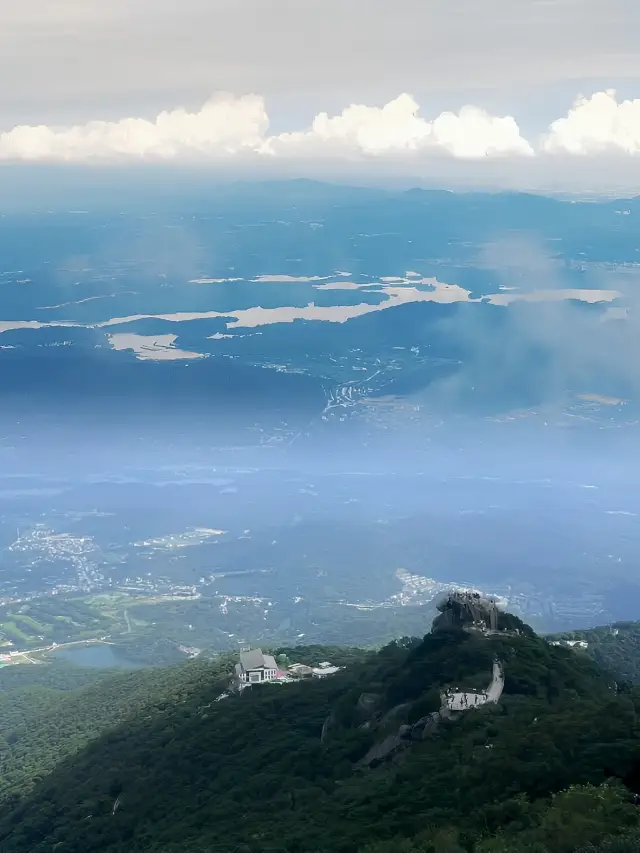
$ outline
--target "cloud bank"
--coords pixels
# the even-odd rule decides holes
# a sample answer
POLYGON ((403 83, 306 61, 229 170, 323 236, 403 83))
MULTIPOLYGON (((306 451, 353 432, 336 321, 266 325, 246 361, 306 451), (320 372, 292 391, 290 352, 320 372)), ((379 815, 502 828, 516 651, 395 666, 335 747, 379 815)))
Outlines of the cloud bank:
POLYGON ((552 122, 546 133, 533 143, 523 137, 514 116, 494 116, 477 106, 468 105, 455 112, 446 111, 431 120, 422 116, 419 104, 406 92, 381 107, 353 104, 332 116, 325 112, 318 113, 308 128, 269 136, 269 118, 263 97, 253 94, 240 97, 223 93, 217 94, 195 113, 182 108, 161 112, 155 119, 127 118, 116 121, 95 121, 69 127, 21 125, 0 134, 0 161, 55 162, 219 160, 241 156, 259 160, 404 158, 437 155, 457 160, 552 157, 556 155, 592 155, 604 152, 631 155, 640 153, 640 99, 618 101, 613 89, 578 98, 565 116, 552 122))
POLYGON ((310 129, 303 132, 285 133, 267 140, 262 150, 277 155, 307 152, 321 153, 330 148, 335 152, 356 151, 365 155, 425 151, 441 151, 458 158, 476 158, 505 155, 530 155, 534 153, 528 142, 521 137, 518 126, 512 117, 495 117, 474 106, 464 106, 459 113, 445 112, 430 122, 419 115, 420 107, 412 96, 405 93, 380 108, 361 105, 352 105, 344 109, 340 115, 330 117, 325 111, 316 116, 310 129))
POLYGON ((190 113, 183 109, 160 113, 153 121, 137 118, 128 118, 113 122, 95 121, 82 125, 58 129, 46 126, 18 126, 0 135, 0 159, 11 160, 83 161, 93 159, 150 158, 168 160, 191 154, 209 155, 234 154, 244 149, 259 150, 264 143, 268 120, 263 99, 253 95, 237 98, 224 94, 218 94, 204 105, 197 113, 190 113))
POLYGON ((596 154, 607 151, 616 151, 628 154, 640 154, 640 99, 617 101, 614 89, 593 94, 590 98, 580 96, 566 116, 551 123, 549 135, 543 141, 543 150, 550 152, 558 151, 575 155, 585 155, 596 154))

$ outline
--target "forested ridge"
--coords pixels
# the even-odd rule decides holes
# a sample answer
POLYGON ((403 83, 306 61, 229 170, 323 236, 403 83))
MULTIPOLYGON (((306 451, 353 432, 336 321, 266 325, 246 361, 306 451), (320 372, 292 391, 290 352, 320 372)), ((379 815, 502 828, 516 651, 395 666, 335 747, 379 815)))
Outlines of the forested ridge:
POLYGON ((556 636, 563 639, 583 641, 588 643, 584 653, 592 658, 603 667, 613 672, 619 677, 640 685, 640 622, 625 621, 590 629, 563 633, 556 636))
POLYGON ((29 791, 36 781, 55 769, 61 758, 73 754, 109 729, 129 720, 152 714, 200 689, 203 685, 218 681, 223 684, 231 664, 229 659, 223 658, 215 664, 192 661, 176 667, 117 674, 65 665, 14 668, 28 681, 28 676, 45 682, 15 686, 11 689, 0 690, 0 802, 6 798, 12 799, 29 791))
POLYGON ((216 702, 226 685, 232 657, 128 674, 101 676, 82 686, 11 685, 0 693, 3 715, 0 802, 0 844, 4 853, 195 853, 221 851, 309 853, 465 853, 560 853, 640 850, 640 810, 631 796, 640 792, 640 691, 601 668, 589 656, 546 642, 512 616, 495 632, 483 633, 448 624, 420 639, 404 638, 374 653, 322 648, 275 650, 293 660, 333 660, 347 666, 333 677, 279 685, 260 685, 216 702), (448 687, 477 691, 486 688, 496 659, 504 667, 504 692, 498 704, 439 718, 440 692, 448 687))

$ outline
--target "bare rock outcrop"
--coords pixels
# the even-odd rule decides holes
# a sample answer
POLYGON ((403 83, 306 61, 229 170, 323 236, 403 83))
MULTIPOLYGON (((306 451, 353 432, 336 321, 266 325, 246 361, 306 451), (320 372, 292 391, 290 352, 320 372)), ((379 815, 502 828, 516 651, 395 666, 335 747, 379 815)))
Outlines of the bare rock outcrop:
POLYGON ((325 744, 328 734, 330 728, 336 720, 332 711, 325 719, 322 727, 321 736, 321 744, 325 744))
POLYGON ((364 715, 370 717, 375 713, 380 701, 380 695, 375 693, 362 693, 359 697, 357 703, 357 710, 364 715))
POLYGON ((410 741, 404 739, 397 734, 390 734, 383 741, 371 747, 365 756, 361 760, 359 764, 370 767, 374 767, 393 758, 400 752, 410 747, 410 741))

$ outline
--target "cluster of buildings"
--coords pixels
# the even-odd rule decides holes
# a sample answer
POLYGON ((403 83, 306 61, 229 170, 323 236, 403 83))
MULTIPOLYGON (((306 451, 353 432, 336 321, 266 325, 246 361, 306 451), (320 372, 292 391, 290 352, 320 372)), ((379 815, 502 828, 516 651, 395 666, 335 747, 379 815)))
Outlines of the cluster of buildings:
POLYGON ((281 669, 272 655, 263 653, 259 648, 240 652, 239 662, 235 666, 235 678, 240 687, 267 682, 283 682, 312 677, 323 678, 334 674, 341 669, 326 661, 322 662, 316 667, 312 667, 299 663, 295 663, 281 669))
POLYGON ((556 641, 552 641, 551 645, 558 646, 562 646, 570 648, 574 648, 584 650, 588 649, 588 642, 583 640, 558 640, 556 641))

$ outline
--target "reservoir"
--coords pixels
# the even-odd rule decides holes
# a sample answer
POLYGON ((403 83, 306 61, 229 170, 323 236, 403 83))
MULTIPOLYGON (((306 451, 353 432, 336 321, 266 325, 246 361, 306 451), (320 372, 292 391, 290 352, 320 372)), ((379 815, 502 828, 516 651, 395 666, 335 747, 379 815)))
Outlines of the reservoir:
POLYGON ((59 649, 55 653, 55 657, 77 665, 90 668, 105 668, 134 669, 145 668, 144 664, 134 662, 118 655, 113 646, 102 643, 95 643, 90 645, 59 649))

